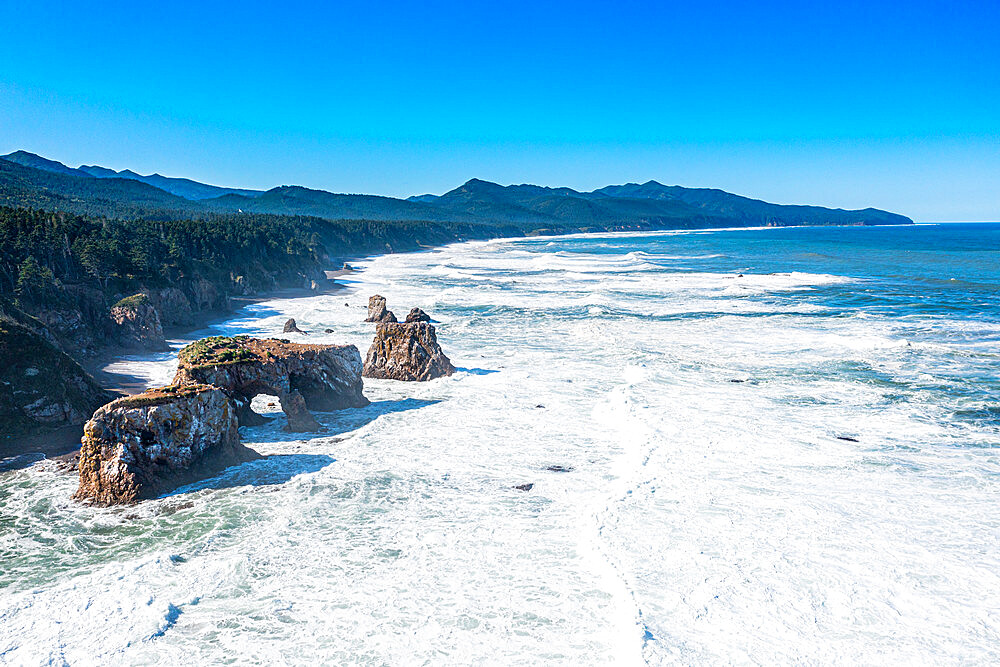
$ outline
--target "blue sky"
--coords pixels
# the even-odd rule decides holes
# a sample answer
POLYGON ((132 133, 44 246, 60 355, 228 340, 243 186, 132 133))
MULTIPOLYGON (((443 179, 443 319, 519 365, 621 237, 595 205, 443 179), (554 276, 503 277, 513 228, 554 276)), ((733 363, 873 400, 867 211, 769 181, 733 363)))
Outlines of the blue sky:
POLYGON ((886 208, 925 220, 1000 220, 1000 2, 814 3, 360 3, 195 3, 49 3, 6 0, 0 7, 0 153, 22 148, 77 166, 82 163, 184 176, 222 185, 266 188, 282 184, 399 196, 448 190, 471 178, 591 189, 608 184, 655 179, 668 184, 714 187, 778 202, 886 208))

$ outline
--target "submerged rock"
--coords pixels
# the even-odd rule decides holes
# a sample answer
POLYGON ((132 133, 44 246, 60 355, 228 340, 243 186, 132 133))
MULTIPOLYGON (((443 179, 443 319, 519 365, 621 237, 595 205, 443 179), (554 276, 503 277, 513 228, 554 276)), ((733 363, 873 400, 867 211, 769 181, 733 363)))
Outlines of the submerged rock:
POLYGON ((424 381, 453 374, 455 369, 437 342, 435 328, 426 322, 404 323, 390 322, 377 324, 375 338, 367 354, 363 371, 363 377, 412 381, 424 381))
POLYGON ((297 326, 296 320, 293 318, 289 318, 285 323, 283 327, 283 333, 308 333, 299 329, 297 326))
POLYGON ((387 310, 386 299, 379 295, 374 295, 369 298, 368 311, 368 316, 364 322, 398 322, 395 316, 391 311, 387 310))
POLYGON ((423 310, 418 307, 413 307, 405 318, 405 323, 422 322, 430 322, 431 318, 423 310))
POLYGON ((313 431, 320 427, 308 410, 326 411, 365 406, 370 402, 363 395, 361 358, 356 346, 349 345, 298 344, 276 339, 256 339, 245 336, 207 338, 188 345, 178 355, 178 370, 174 380, 174 385, 207 384, 221 388, 235 404, 240 425, 256 425, 264 420, 250 409, 250 403, 255 396, 262 394, 278 396, 288 421, 288 429, 294 431, 313 431))
POLYGON ((121 300, 111 308, 110 317, 115 326, 115 334, 120 344, 128 348, 147 350, 164 350, 168 349, 164 336, 159 314, 150 297, 143 293, 139 293, 121 300))
POLYGON ((240 444, 235 409, 223 391, 215 387, 197 384, 182 386, 171 386, 116 400, 100 408, 85 425, 79 461, 79 486, 74 498, 102 505, 126 504, 157 496, 177 486, 214 473, 228 466, 260 457, 256 453, 240 444))

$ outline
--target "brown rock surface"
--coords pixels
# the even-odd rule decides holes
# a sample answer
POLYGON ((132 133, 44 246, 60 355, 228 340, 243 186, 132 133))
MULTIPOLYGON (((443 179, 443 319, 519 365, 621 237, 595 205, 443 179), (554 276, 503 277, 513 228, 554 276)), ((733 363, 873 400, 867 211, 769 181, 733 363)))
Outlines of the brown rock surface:
POLYGON ((424 322, 406 323, 378 323, 374 340, 368 351, 364 365, 363 376, 370 378, 391 379, 409 381, 424 381, 453 374, 455 369, 437 342, 435 328, 430 324, 424 322))
POLYGON ((102 505, 126 504, 157 496, 177 486, 214 473, 226 467, 259 457, 256 453, 240 444, 235 409, 222 390, 207 385, 190 385, 182 387, 171 386, 116 400, 100 408, 85 425, 79 463, 79 486, 74 498, 102 505))
POLYGON ((392 312, 387 310, 386 299, 379 295, 374 295, 370 297, 368 307, 368 316, 364 322, 390 322, 394 323, 398 321, 392 312))
POLYGON ((430 316, 425 313, 420 307, 413 307, 405 318, 405 323, 422 322, 430 322, 431 320, 430 316))
POLYGON ((263 420, 250 409, 250 401, 259 394, 278 396, 291 431, 312 431, 320 427, 308 410, 328 411, 368 405, 368 400, 363 396, 361 375, 362 367, 359 351, 352 345, 297 344, 275 339, 256 339, 245 336, 205 338, 186 347, 179 354, 178 370, 174 380, 175 385, 206 383, 221 388, 236 405, 240 425, 253 425, 263 420))

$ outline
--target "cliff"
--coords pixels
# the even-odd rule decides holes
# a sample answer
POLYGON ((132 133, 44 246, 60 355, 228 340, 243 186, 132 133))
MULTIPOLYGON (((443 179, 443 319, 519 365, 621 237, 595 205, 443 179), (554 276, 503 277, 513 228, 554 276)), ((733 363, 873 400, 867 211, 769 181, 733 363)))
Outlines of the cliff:
POLYGON ((147 294, 141 293, 120 300, 110 309, 110 318, 114 325, 118 342, 126 348, 144 350, 164 350, 168 349, 164 336, 159 313, 147 294))
POLYGON ((87 420, 96 409, 114 397, 103 389, 78 364, 57 346, 52 335, 42 324, 7 304, 0 303, 0 380, 0 420, 5 436, 31 433, 81 423, 87 420))

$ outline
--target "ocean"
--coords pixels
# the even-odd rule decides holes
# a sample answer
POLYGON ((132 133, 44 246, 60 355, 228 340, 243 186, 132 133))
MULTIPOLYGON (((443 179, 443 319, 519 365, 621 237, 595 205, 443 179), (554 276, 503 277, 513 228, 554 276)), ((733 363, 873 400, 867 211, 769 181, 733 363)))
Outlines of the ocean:
MULTIPOLYGON (((0 664, 461 664, 984 664, 1000 662, 1000 223, 894 227, 790 228, 577 235, 463 243, 418 253, 380 256, 361 262, 342 292, 255 304, 203 335, 243 333, 357 345, 364 356, 374 325, 362 323, 369 294, 382 294, 398 317, 417 305, 437 320, 439 342, 460 372, 428 383, 365 380, 370 407, 319 415, 321 434, 287 434, 279 408, 260 396, 254 407, 276 417, 264 426, 242 429, 244 442, 268 457, 131 508, 92 509, 69 500, 77 481, 44 463, 0 473, 0 664), (311 335, 279 333, 288 316, 311 335)), ((128 357, 117 366, 164 385, 174 374, 177 353, 128 357)))

